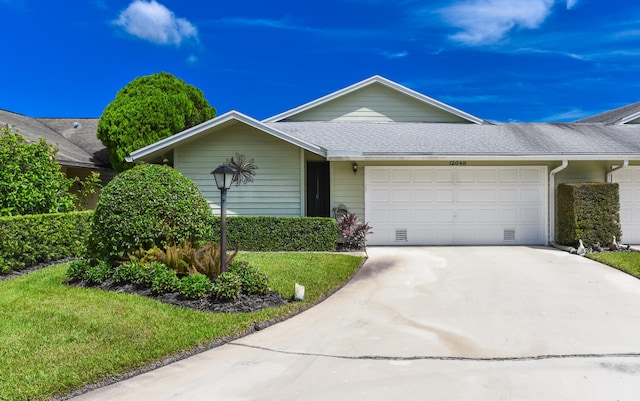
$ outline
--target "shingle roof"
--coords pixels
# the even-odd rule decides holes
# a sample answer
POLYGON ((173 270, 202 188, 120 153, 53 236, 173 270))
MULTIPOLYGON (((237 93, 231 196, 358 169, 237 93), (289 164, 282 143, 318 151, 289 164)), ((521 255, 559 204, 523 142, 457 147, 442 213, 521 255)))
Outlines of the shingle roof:
POLYGON ((8 124, 16 129, 19 134, 31 141, 36 141, 43 137, 49 143, 57 146, 59 150, 56 157, 57 161, 63 166, 92 167, 109 167, 109 162, 105 147, 96 137, 98 119, 57 119, 47 118, 37 119, 20 114, 0 109, 0 125, 8 124), (74 129, 74 122, 79 122, 79 126, 74 129))
POLYGON ((587 118, 576 121, 578 123, 592 123, 615 124, 622 124, 626 122, 625 120, 636 115, 640 119, 640 102, 630 104, 622 107, 604 112, 587 118))
POLYGON ((395 123, 349 123, 327 122, 279 122, 266 125, 326 149, 329 155, 351 154, 372 155, 470 155, 493 156, 606 155, 633 155, 640 159, 640 126, 605 126, 600 124, 544 123, 512 123, 473 125, 463 124, 395 123))

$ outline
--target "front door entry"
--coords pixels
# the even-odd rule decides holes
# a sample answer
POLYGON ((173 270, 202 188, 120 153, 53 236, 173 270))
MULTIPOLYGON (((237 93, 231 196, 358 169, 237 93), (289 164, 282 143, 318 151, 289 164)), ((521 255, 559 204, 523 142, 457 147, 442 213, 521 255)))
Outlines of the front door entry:
POLYGON ((329 162, 307 162, 307 187, 306 196, 307 216, 316 217, 330 217, 330 194, 329 171, 329 162))

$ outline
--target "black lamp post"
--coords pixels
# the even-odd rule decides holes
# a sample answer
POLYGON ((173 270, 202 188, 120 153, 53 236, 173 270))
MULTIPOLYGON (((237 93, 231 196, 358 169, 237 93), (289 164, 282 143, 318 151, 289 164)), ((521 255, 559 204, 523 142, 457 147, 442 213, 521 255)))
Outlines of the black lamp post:
POLYGON ((230 167, 224 164, 217 167, 211 174, 213 174, 216 182, 217 187, 221 193, 221 216, 220 255, 220 271, 221 273, 226 271, 226 195, 227 191, 231 186, 235 171, 230 167))

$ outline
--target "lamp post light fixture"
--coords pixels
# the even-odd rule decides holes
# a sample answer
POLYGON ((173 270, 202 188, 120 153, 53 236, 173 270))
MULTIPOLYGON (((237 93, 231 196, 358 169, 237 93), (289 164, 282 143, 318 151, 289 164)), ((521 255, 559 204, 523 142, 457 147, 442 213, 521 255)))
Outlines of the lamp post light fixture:
POLYGON ((220 190, 221 194, 221 206, 220 204, 221 222, 220 226, 221 231, 220 236, 220 273, 226 272, 226 197, 227 191, 231 186, 235 172, 232 168, 224 164, 217 167, 211 174, 213 174, 215 179, 217 188, 220 190))

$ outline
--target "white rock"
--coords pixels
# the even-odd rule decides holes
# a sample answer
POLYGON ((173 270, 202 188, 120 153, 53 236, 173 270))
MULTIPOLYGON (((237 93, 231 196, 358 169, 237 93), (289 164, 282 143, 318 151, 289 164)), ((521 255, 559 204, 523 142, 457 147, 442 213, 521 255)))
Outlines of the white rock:
POLYGON ((295 290, 294 299, 297 301, 301 301, 304 299, 305 291, 305 287, 297 283, 295 283, 295 290))

